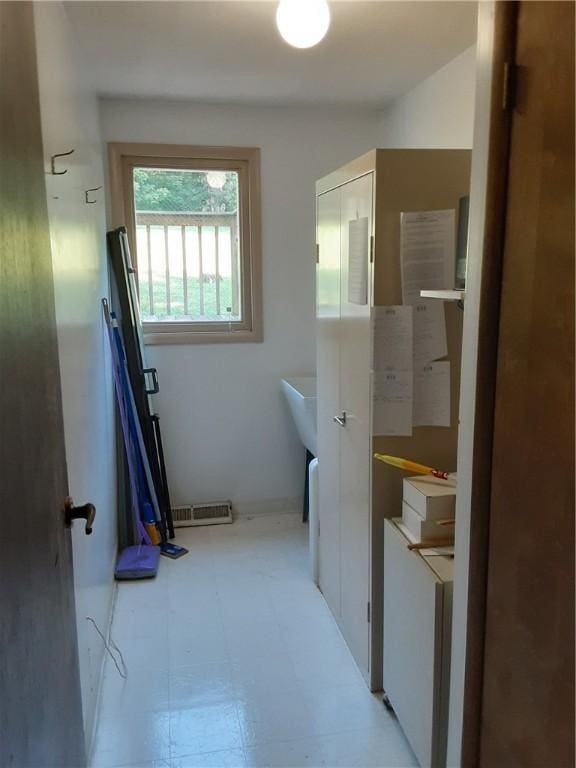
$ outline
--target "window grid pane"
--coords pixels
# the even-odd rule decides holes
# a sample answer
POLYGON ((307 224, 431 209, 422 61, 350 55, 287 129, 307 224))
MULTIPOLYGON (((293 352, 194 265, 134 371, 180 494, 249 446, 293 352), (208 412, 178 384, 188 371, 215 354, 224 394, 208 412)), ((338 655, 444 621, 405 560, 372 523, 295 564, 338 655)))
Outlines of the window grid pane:
POLYGON ((136 224, 136 240, 139 292, 143 322, 179 321, 188 322, 233 322, 242 320, 239 238, 239 179, 237 171, 134 168, 133 183, 136 224))

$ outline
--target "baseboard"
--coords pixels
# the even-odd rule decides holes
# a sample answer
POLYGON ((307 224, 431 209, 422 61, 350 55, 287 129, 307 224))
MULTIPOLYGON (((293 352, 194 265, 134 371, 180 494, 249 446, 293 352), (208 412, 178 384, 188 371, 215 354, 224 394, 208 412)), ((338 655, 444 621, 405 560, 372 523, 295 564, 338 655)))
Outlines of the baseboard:
POLYGON ((244 502, 233 502, 233 513, 235 517, 242 518, 267 515, 277 513, 302 512, 302 497, 294 497, 278 498, 261 500, 244 502))

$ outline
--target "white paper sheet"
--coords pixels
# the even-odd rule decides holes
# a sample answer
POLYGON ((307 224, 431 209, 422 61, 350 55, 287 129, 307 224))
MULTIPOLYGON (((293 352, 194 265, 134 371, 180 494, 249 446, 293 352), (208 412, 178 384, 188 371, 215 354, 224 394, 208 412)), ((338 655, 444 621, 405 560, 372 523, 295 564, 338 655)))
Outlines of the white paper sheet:
POLYGON ((450 210, 414 212, 401 213, 401 241, 400 248, 403 304, 414 304, 420 300, 420 291, 424 289, 450 289, 454 288, 455 250, 455 210, 450 210))
POLYGON ((348 302, 363 305, 367 304, 368 278, 369 217, 363 217, 349 222, 349 255, 348 278, 348 302))
POLYGON ((420 365, 448 356, 444 301, 433 300, 431 301, 421 301, 414 304, 413 335, 414 360, 416 365, 420 365))
POLYGON ((427 426, 450 427, 450 361, 428 363, 416 368, 414 372, 414 413, 413 420, 414 426, 427 426))
POLYGON ((412 436, 413 404, 413 375, 412 370, 399 371, 390 370, 373 373, 373 432, 377 435, 387 435, 412 436))
POLYGON ((413 307, 398 305, 396 306, 376 306, 373 310, 373 369, 378 371, 387 369, 410 370, 413 364, 413 307))

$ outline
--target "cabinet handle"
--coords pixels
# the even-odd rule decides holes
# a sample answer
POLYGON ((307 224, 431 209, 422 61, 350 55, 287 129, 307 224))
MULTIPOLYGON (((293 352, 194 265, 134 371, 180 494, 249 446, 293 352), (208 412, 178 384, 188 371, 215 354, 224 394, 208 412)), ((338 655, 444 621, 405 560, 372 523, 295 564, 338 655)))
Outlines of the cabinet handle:
POLYGON ((345 411, 342 411, 342 412, 341 416, 335 416, 333 417, 333 421, 338 424, 342 427, 346 427, 347 416, 345 411))

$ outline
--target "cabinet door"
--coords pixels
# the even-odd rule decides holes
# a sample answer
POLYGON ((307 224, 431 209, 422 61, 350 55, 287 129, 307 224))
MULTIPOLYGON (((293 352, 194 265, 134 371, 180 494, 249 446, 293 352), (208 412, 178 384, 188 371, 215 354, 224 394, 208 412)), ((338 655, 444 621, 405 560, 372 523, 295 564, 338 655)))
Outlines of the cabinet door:
POLYGON ((445 736, 440 735, 441 667, 441 652, 443 617, 443 585, 419 555, 407 549, 407 541, 390 521, 385 521, 384 546, 384 642, 383 649, 384 689, 393 707, 402 728, 422 768, 439 768, 445 764, 445 754, 440 754, 438 747, 439 740, 445 745, 445 736))
POLYGON ((340 618, 340 459, 339 428, 332 418, 339 413, 340 403, 339 378, 340 356, 340 190, 336 189, 319 196, 317 200, 317 240, 319 248, 319 257, 317 269, 317 385, 318 397, 317 414, 319 474, 319 585, 329 606, 336 618, 340 618))
POLYGON ((370 304, 370 242, 372 230, 373 190, 373 174, 369 173, 341 187, 341 291, 340 348, 340 407, 346 414, 346 424, 340 430, 341 574, 341 630, 363 675, 367 678, 369 670, 369 638, 368 605, 370 590, 370 469, 371 465, 370 384, 371 353, 370 304))

